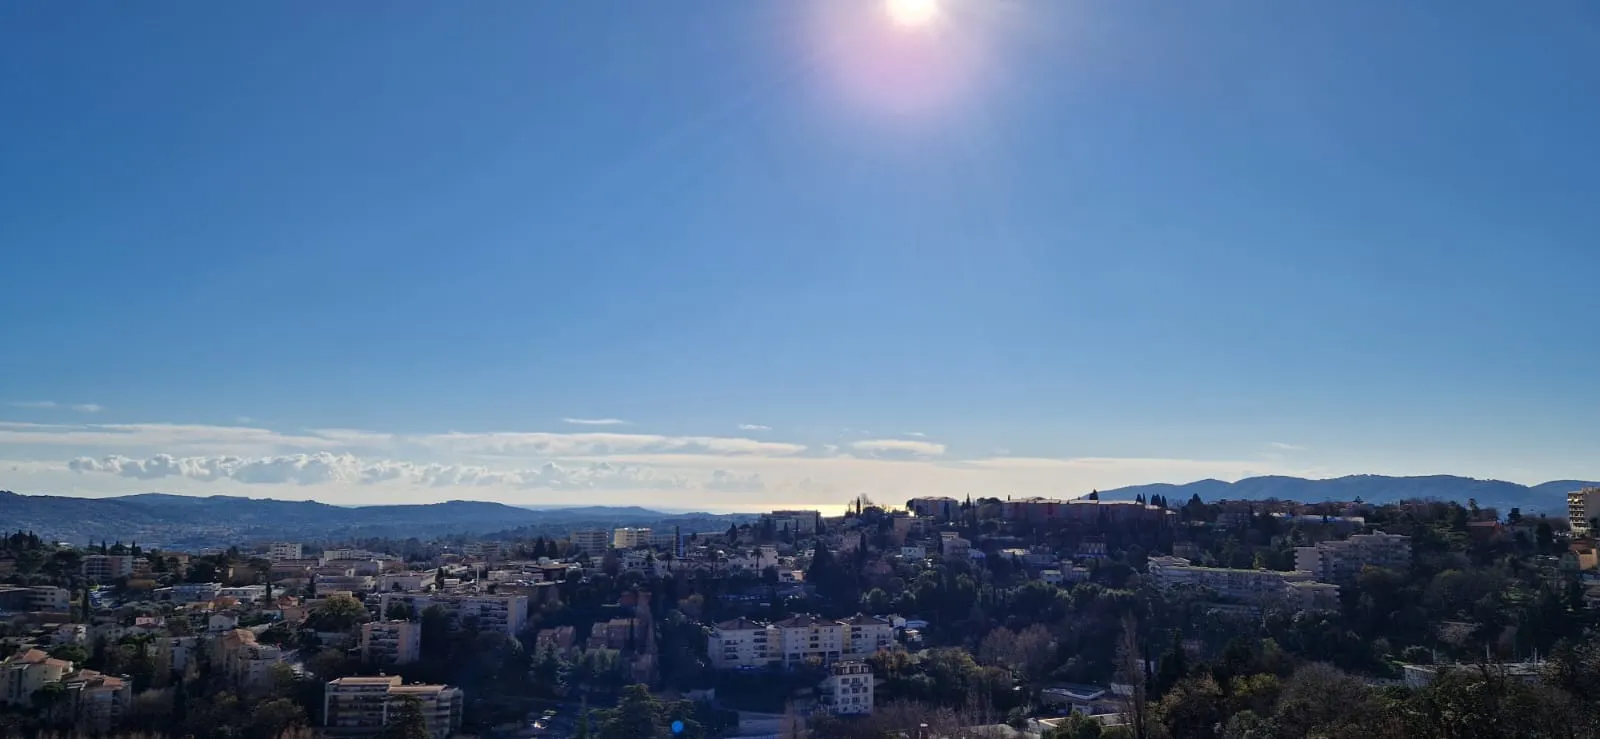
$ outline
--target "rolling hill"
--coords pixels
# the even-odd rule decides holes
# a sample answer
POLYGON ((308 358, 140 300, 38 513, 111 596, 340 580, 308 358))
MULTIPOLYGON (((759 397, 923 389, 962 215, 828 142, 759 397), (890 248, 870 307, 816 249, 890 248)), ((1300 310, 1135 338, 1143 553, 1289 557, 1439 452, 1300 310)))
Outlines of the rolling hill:
POLYGON ((1174 504, 1180 504, 1196 493, 1205 501, 1286 499, 1306 502, 1363 500, 1370 503, 1389 503, 1405 499, 1430 498, 1463 502, 1475 499, 1481 507, 1494 507, 1504 513, 1515 507, 1526 513, 1564 514, 1566 504, 1565 493, 1600 483, 1568 480, 1555 481, 1529 486, 1510 482, 1445 475, 1402 477, 1374 475, 1354 475, 1327 479, 1310 479, 1281 476, 1250 477, 1232 483, 1211 479, 1184 484, 1158 484, 1134 486, 1099 492, 1103 499, 1131 499, 1142 494, 1148 499, 1153 494, 1163 495, 1174 504))

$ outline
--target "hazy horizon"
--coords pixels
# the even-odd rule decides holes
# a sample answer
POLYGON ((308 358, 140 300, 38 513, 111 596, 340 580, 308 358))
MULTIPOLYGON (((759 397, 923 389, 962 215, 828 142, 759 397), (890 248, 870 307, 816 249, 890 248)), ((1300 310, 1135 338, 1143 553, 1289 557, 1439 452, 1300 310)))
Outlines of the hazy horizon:
POLYGON ((131 487, 359 504, 464 499, 705 508, 837 505, 861 492, 893 502, 921 494, 1075 497, 1097 488, 1260 475, 1449 474, 1520 482, 1600 478, 1591 278, 1600 271, 1600 95, 1600 56, 1592 4, 1565 0, 1524 8, 1376 3, 1015 3, 933 0, 911 15, 875 1, 636 3, 502 3, 373 13, 363 4, 138 6, 92 1, 0 6, 0 69, 0 88, 20 113, 9 117, 0 215, 7 289, 0 291, 0 488, 97 496, 131 487))

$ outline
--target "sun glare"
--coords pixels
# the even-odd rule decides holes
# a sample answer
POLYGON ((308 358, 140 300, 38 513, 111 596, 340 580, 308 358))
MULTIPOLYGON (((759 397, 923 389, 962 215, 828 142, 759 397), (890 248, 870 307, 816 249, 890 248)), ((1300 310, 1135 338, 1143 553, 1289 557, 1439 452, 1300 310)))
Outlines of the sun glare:
POLYGON ((895 24, 905 27, 918 27, 927 25, 935 19, 939 12, 939 5, 938 0, 885 0, 885 7, 890 18, 895 24))

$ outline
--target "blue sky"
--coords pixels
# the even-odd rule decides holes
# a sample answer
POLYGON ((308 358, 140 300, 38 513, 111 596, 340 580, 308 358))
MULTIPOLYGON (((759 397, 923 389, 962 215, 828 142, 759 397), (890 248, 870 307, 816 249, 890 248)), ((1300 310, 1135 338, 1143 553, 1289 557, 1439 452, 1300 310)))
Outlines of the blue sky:
POLYGON ((727 507, 921 491, 1076 495, 1093 486, 1254 474, 1455 473, 1526 481, 1600 476, 1593 279, 1600 263, 1600 7, 1586 0, 1540 2, 1050 2, 939 0, 931 22, 899 25, 877 0, 617 2, 361 3, 17 3, 0 10, 0 316, 0 487, 89 495, 155 489, 337 500, 483 498, 538 502, 583 491, 599 500, 687 500, 727 507))

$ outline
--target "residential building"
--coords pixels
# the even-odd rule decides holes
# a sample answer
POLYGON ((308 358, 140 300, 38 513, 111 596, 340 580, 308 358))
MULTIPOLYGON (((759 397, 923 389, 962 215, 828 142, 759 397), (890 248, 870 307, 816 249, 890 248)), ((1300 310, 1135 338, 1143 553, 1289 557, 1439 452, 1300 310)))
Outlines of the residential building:
POLYGON ((268 559, 273 562, 279 562, 293 560, 299 560, 303 558, 303 548, 300 543, 288 542, 278 542, 270 545, 268 553, 268 559))
POLYGON ((894 627, 890 622, 882 618, 858 614, 838 622, 843 629, 845 659, 864 659, 871 656, 880 650, 892 648, 894 644, 894 627))
POLYGON ((1059 586, 1065 583, 1065 579, 1063 573, 1060 569, 1044 569, 1040 571, 1039 579, 1047 584, 1059 586))
POLYGON ((75 644, 85 646, 88 642, 88 629, 85 624, 77 623, 68 623, 59 625, 52 633, 51 638, 52 644, 61 645, 75 644))
POLYGON ((971 550, 971 541, 963 538, 956 532, 941 532, 940 547, 942 555, 946 558, 964 560, 969 558, 971 550))
POLYGON ((926 558, 927 554, 926 547, 919 545, 905 545, 900 548, 900 555, 902 559, 909 560, 921 560, 926 558))
POLYGON ((1104 501, 1084 499, 1064 500, 1033 497, 1021 499, 1007 500, 1001 503, 1001 517, 1006 520, 1034 523, 1069 522, 1091 523, 1099 521, 1103 517, 1108 522, 1153 521, 1163 521, 1175 513, 1156 506, 1130 501, 1104 501))
POLYGON ((710 634, 708 640, 708 654, 712 668, 723 669, 763 667, 781 658, 782 635, 776 627, 740 618, 717 624, 710 634))
POLYGON ((217 582, 208 582, 204 583, 177 583, 167 589, 173 602, 201 602, 213 600, 219 596, 222 585, 217 582))
POLYGON ((938 520, 950 520, 956 518, 960 510, 960 502, 953 498, 947 497, 919 497, 907 501, 907 507, 915 516, 931 518, 938 520))
POLYGON ((0 663, 0 702, 16 706, 30 706, 33 693, 45 685, 58 682, 74 668, 70 661, 52 658, 41 649, 23 649, 0 663))
POLYGON ((1600 488, 1585 488, 1579 491, 1569 492, 1567 497, 1569 518, 1569 522, 1574 536, 1593 536, 1596 532, 1592 531, 1591 522, 1600 516, 1600 488))
POLYGON ((596 556, 604 553, 609 547, 612 536, 609 532, 602 530, 586 530, 584 531, 574 531, 569 534, 569 540, 574 550, 596 556))
POLYGON ((1402 664, 1403 679, 1406 686, 1413 689, 1425 687, 1430 684, 1442 674, 1459 670, 1474 672, 1487 669, 1509 679, 1527 683, 1536 683, 1540 680, 1543 666, 1540 662, 1522 662, 1518 663, 1502 663, 1485 666, 1473 664, 1402 664))
POLYGON ((479 630, 500 632, 515 637, 522 629, 527 617, 529 598, 525 595, 492 594, 400 593, 390 592, 381 594, 378 613, 387 613, 391 604, 400 603, 408 606, 420 615, 431 605, 438 605, 446 611, 452 631, 460 630, 464 619, 475 618, 479 630))
POLYGON ((29 606, 31 610, 47 612, 69 612, 72 607, 72 593, 69 589, 45 585, 47 586, 30 586, 29 606))
POLYGON ((213 668, 225 675, 236 685, 248 692, 258 692, 271 686, 271 668, 284 660, 284 653, 279 647, 259 644, 253 632, 243 629, 236 629, 219 635, 209 643, 208 651, 213 668))
POLYGON ((845 627, 839 623, 825 620, 810 614, 801 614, 773 623, 781 638, 781 661, 787 666, 792 667, 813 658, 825 664, 839 660, 842 656, 845 643, 845 627))
POLYGON ((1287 592, 1290 584, 1312 582, 1312 573, 1300 571, 1289 572, 1269 570, 1219 568, 1197 566, 1182 558, 1166 556, 1149 557, 1149 573, 1156 585, 1163 588, 1178 585, 1189 585, 1207 588, 1226 598, 1255 602, 1287 597, 1294 603, 1309 597, 1319 597, 1287 592))
POLYGON ((649 546, 651 542, 652 530, 648 528, 621 527, 613 530, 612 546, 617 549, 631 549, 639 547, 649 546))
POLYGON ((68 695, 66 703, 71 713, 73 723, 78 730, 92 732, 106 732, 118 725, 127 714, 132 701, 132 684, 126 678, 107 675, 91 670, 82 670, 64 678, 63 683, 68 695))
POLYGON ((575 626, 562 626, 540 630, 536 636, 536 655, 541 655, 547 651, 559 656, 565 656, 571 654, 576 647, 575 626))
POLYGON ((86 579, 96 582, 107 582, 126 577, 130 577, 133 573, 134 556, 128 555, 89 554, 82 557, 82 573, 86 579))
POLYGON ((869 666, 862 661, 843 661, 830 665, 829 674, 819 687, 819 710, 836 715, 870 715, 874 708, 874 677, 869 666))
POLYGON ((675 556, 681 554, 680 536, 676 527, 669 529, 652 530, 649 543, 654 548, 673 553, 675 556))
POLYGON ((233 598, 241 603, 250 604, 256 603, 265 599, 267 589, 265 585, 242 585, 218 588, 218 597, 233 598))
POLYGON ((1351 535, 1348 539, 1321 542, 1313 546, 1295 548, 1296 570, 1310 572, 1317 581, 1335 583, 1347 582, 1356 578, 1366 566, 1372 566, 1401 571, 1408 570, 1411 560, 1411 544, 1408 536, 1376 533, 1351 535))
POLYGON ((763 525, 770 520, 775 531, 781 531, 786 528, 795 534, 805 536, 814 535, 820 526, 821 516, 820 512, 815 510, 776 510, 762 516, 763 525))
POLYGON ((376 736, 399 715, 403 700, 414 699, 418 701, 430 733, 436 739, 445 739, 460 728, 464 703, 463 693, 457 688, 441 685, 405 685, 399 676, 347 677, 327 682, 324 694, 324 733, 330 737, 363 737, 376 736))
POLYGON ((419 623, 401 620, 367 622, 361 626, 360 646, 363 660, 367 664, 384 666, 409 664, 420 660, 421 627, 419 623))

